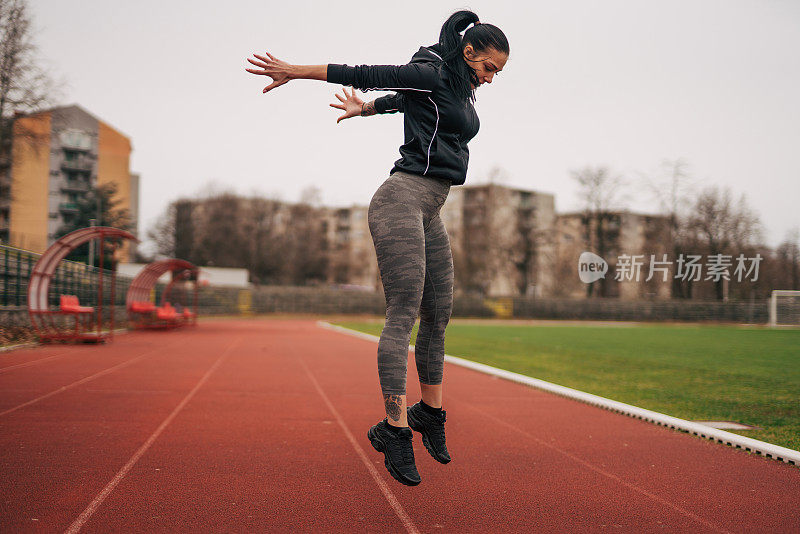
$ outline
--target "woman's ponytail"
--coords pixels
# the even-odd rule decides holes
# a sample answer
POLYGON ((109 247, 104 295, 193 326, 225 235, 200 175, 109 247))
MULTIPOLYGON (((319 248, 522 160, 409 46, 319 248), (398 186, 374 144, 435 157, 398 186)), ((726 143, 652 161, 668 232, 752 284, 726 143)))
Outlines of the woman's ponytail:
POLYGON ((469 99, 474 101, 474 91, 471 86, 478 86, 478 79, 473 69, 464 61, 461 32, 465 30, 468 26, 479 22, 478 16, 471 11, 463 10, 454 13, 446 20, 442 27, 439 38, 439 43, 443 52, 443 60, 451 75, 449 78, 451 87, 456 95, 465 101, 469 99))
POLYGON ((440 32, 439 43, 443 52, 442 57, 446 68, 450 73, 449 80, 451 88, 460 99, 474 101, 474 88, 480 84, 474 69, 468 65, 463 56, 463 50, 466 44, 471 44, 477 53, 491 48, 508 55, 510 51, 508 41, 504 33, 494 25, 481 23, 477 15, 471 11, 464 10, 453 13, 445 22, 440 32), (470 24, 475 25, 466 30, 470 24), (463 38, 460 33, 464 32, 463 38))

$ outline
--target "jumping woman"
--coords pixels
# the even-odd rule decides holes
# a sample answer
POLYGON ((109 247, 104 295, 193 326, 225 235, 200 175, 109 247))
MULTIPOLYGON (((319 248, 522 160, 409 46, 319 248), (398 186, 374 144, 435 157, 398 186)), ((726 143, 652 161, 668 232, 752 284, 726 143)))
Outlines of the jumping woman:
POLYGON ((336 122, 351 117, 400 112, 404 113, 404 143, 389 176, 371 198, 367 217, 386 299, 386 319, 377 350, 378 373, 387 417, 370 428, 367 436, 375 449, 384 453, 388 472, 401 483, 412 486, 420 483, 412 446, 412 429, 420 433, 427 451, 443 465, 450 461, 445 439, 442 393, 445 330, 449 321, 453 302, 453 264, 448 234, 438 214, 452 186, 465 183, 469 155, 467 143, 478 133, 479 121, 473 105, 476 88, 491 81, 503 68, 509 56, 509 42, 499 27, 482 23, 472 11, 457 11, 444 24, 437 44, 420 48, 406 65, 361 65, 353 67, 339 64, 309 66, 291 65, 267 53, 247 59, 255 68, 245 69, 252 74, 269 76, 273 82, 263 89, 265 93, 294 79, 321 80, 366 91, 379 90, 395 92, 370 102, 362 102, 353 90, 336 96, 341 103, 330 105, 346 112, 336 122), (407 357, 411 331, 418 315, 420 322, 415 348, 415 358, 422 400, 407 409, 406 394, 407 357))

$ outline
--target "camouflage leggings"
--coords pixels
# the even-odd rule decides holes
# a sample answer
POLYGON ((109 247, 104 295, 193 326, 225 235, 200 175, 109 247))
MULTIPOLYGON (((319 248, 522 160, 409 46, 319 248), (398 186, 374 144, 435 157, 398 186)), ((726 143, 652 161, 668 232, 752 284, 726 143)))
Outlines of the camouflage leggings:
POLYGON ((415 361, 420 382, 424 384, 442 384, 445 329, 449 321, 452 308, 454 272, 449 237, 439 216, 439 212, 449 193, 451 181, 395 171, 378 189, 369 204, 368 221, 375 249, 386 300, 386 319, 378 347, 378 374, 383 395, 402 395, 406 393, 408 347, 413 326, 419 313, 420 323, 415 345, 415 361))

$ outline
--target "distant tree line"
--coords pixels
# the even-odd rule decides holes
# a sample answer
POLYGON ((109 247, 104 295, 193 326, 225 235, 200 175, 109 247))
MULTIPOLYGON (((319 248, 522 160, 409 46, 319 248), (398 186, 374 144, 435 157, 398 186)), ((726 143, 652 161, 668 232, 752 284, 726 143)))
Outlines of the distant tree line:
POLYGON ((162 256, 182 258, 198 265, 247 268, 254 283, 300 285, 324 282, 327 278, 328 261, 325 220, 321 217, 320 209, 307 200, 292 204, 258 196, 244 197, 228 192, 210 194, 202 199, 182 199, 172 202, 148 235, 156 243, 156 253, 162 256))
MULTIPOLYGON (((717 255, 729 256, 734 260, 741 254, 748 258, 761 257, 757 280, 753 282, 741 282, 702 279, 698 281, 672 276, 671 293, 672 298, 736 299, 767 298, 772 289, 800 289, 800 231, 796 228, 789 232, 784 241, 774 249, 764 244, 761 222, 757 214, 748 204, 744 194, 735 199, 730 189, 710 185, 697 192, 694 179, 687 173, 685 161, 664 161, 662 176, 652 179, 645 177, 636 185, 614 174, 606 167, 588 167, 572 173, 578 185, 584 212, 584 223, 595 253, 603 257, 610 252, 609 247, 614 243, 616 230, 607 224, 625 207, 626 199, 621 193, 632 188, 642 190, 645 184, 652 192, 654 211, 664 217, 663 230, 649 242, 647 252, 659 255, 667 252, 671 260, 692 255, 706 257, 717 255)), ((608 279, 588 284, 587 296, 607 296, 608 279)), ((729 269, 732 275, 735 264, 729 269)))
MULTIPOLYGON (((735 282, 732 277, 735 265, 730 266, 731 281, 675 277, 674 269, 664 297, 688 299, 726 299, 743 300, 768 297, 772 289, 800 289, 800 232, 795 229, 775 250, 763 244, 760 220, 743 195, 736 199, 730 189, 711 186, 696 191, 683 161, 666 162, 660 177, 639 180, 634 185, 605 167, 589 167, 573 172, 583 206, 579 216, 583 239, 579 245, 607 259, 623 254, 654 254, 659 261, 664 253, 673 263, 681 256, 701 256, 704 260, 713 255, 761 257, 756 281, 735 282), (627 191, 647 189, 652 189, 652 212, 641 216, 649 222, 644 231, 642 251, 627 251, 619 241, 621 214, 626 213, 627 191)), ((201 198, 173 201, 149 234, 158 255, 183 258, 199 265, 248 268, 254 283, 304 285, 330 282, 347 283, 364 270, 370 258, 341 252, 330 240, 332 216, 318 205, 318 191, 310 191, 304 200, 293 204, 258 196, 243 197, 229 192, 210 193, 201 198)), ((537 228, 535 212, 524 205, 508 210, 508 199, 502 188, 489 187, 480 202, 465 202, 462 232, 470 237, 461 240, 461 247, 453 247, 456 284, 461 291, 480 293, 486 291, 487 281, 495 271, 514 275, 516 293, 525 294, 528 287, 539 284, 545 268, 552 270, 553 296, 574 294, 575 287, 589 297, 617 296, 613 272, 593 284, 583 284, 577 279, 575 255, 558 256, 556 228, 537 228)), ((643 295, 656 295, 647 290, 659 280, 643 281, 643 295)))

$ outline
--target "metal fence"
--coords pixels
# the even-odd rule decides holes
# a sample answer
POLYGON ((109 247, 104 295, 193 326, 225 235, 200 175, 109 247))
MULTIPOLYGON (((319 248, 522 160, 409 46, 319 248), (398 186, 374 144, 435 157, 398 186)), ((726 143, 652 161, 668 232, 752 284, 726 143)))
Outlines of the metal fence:
MULTIPOLYGON (((104 292, 103 297, 104 304, 111 304, 111 290, 112 272, 107 269, 101 269, 77 262, 62 260, 58 266, 50 284, 49 305, 58 306, 60 295, 76 295, 81 303, 92 305, 97 302, 99 277, 103 277, 104 292)), ((32 270, 41 255, 0 244, 0 307, 16 307, 27 306, 27 297, 28 283, 32 270)), ((126 292, 133 278, 117 276, 114 299, 115 304, 124 305, 126 292)))
MULTIPOLYGON (((763 300, 732 302, 677 300, 649 301, 626 301, 618 299, 563 299, 512 297, 488 298, 477 296, 455 295, 452 317, 484 317, 507 318, 652 321, 703 321, 763 324, 768 321, 768 304, 763 300)), ((215 287, 201 288, 199 296, 199 315, 270 313, 353 314, 367 314, 384 315, 385 301, 382 292, 365 292, 319 287, 262 286, 250 289, 215 287)), ((15 314, 21 315, 26 308, 28 279, 39 255, 0 244, 0 323, 10 321, 15 314)), ((94 307, 97 303, 100 269, 76 262, 62 260, 51 283, 49 295, 50 305, 56 307, 61 294, 76 295, 81 303, 94 307)), ((133 279, 118 275, 114 301, 124 316, 125 293, 133 279)), ((187 289, 176 286, 170 300, 179 306, 190 301, 187 289)), ((102 273, 104 282, 103 303, 107 307, 110 303, 111 272, 105 269, 102 273)), ((155 302, 159 302, 165 286, 159 283, 155 289, 155 302)))

